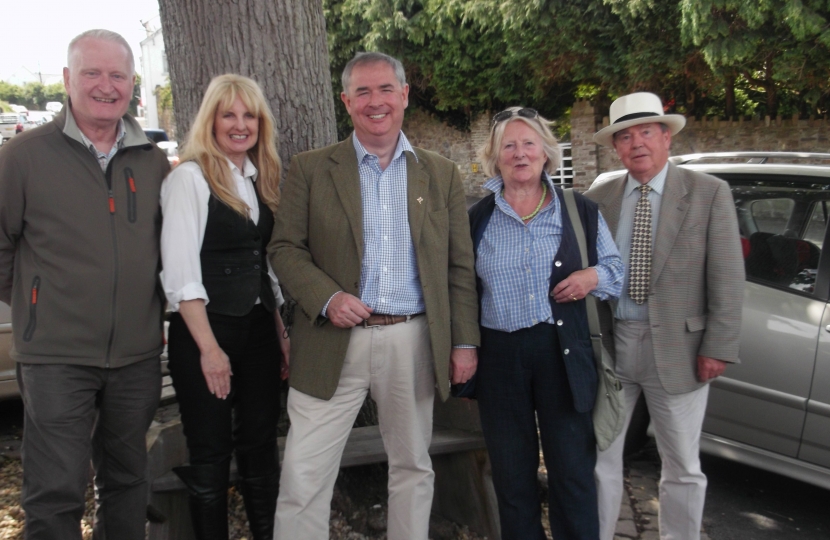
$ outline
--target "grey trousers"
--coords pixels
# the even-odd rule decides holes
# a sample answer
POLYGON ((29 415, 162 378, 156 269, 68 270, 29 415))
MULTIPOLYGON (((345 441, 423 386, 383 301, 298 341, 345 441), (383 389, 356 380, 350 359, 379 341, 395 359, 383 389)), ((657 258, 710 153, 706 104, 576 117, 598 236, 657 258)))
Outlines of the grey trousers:
POLYGON ((82 540, 80 522, 83 515, 91 461, 94 469, 96 508, 93 538, 97 540, 144 540, 147 494, 145 437, 160 400, 161 376, 159 358, 155 357, 121 368, 113 369, 68 365, 18 364, 17 371, 25 412, 22 451, 23 474, 22 505, 26 515, 25 536, 27 540, 82 540))

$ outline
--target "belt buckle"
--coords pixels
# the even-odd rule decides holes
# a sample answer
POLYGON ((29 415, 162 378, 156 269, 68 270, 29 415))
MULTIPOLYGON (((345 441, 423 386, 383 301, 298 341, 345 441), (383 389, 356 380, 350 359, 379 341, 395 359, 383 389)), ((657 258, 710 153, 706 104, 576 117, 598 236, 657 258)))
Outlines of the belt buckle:
POLYGON ((378 328, 382 326, 383 325, 377 324, 370 325, 367 318, 360 323, 361 324, 359 325, 366 329, 374 328, 378 328))

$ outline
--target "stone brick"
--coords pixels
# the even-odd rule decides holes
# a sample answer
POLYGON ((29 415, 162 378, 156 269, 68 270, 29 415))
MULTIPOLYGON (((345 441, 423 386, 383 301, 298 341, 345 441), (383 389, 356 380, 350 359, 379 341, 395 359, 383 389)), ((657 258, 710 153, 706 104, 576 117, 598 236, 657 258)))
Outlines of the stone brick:
POLYGON ((637 530, 636 526, 633 520, 627 519, 625 520, 621 519, 616 523, 615 535, 624 538, 638 538, 639 534, 637 530))

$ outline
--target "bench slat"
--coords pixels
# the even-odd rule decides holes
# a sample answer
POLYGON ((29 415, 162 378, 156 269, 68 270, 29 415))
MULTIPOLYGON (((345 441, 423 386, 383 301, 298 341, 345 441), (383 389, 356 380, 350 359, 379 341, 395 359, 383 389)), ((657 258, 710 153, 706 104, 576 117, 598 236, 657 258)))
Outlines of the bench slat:
MULTIPOLYGON (((352 429, 344 451, 340 466, 345 467, 387 462, 387 458, 378 425, 352 429)), ((430 455, 439 455, 485 448, 483 434, 454 429, 443 429, 439 427, 433 434, 430 449, 430 455)), ((171 492, 185 489, 184 485, 175 473, 170 471, 153 480, 151 489, 155 492, 171 492)), ((284 455, 285 437, 281 437, 277 440, 280 451, 280 458, 284 455)), ((231 481, 235 481, 238 477, 235 462, 231 464, 231 481)))

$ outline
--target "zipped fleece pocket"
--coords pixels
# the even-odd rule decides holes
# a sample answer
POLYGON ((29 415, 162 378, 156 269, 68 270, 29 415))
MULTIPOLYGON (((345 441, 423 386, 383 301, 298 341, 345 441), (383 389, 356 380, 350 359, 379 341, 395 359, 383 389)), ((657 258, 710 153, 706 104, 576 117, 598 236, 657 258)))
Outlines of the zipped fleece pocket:
POLYGON ((37 321, 37 306, 39 289, 41 280, 39 276, 35 276, 32 283, 29 312, 29 320, 27 325, 23 334, 23 342, 30 342, 36 329, 37 321))
POLYGON ((130 168, 125 168, 124 173, 126 185, 128 216, 128 221, 131 223, 135 223, 137 219, 137 206, 136 187, 132 169, 130 168))

